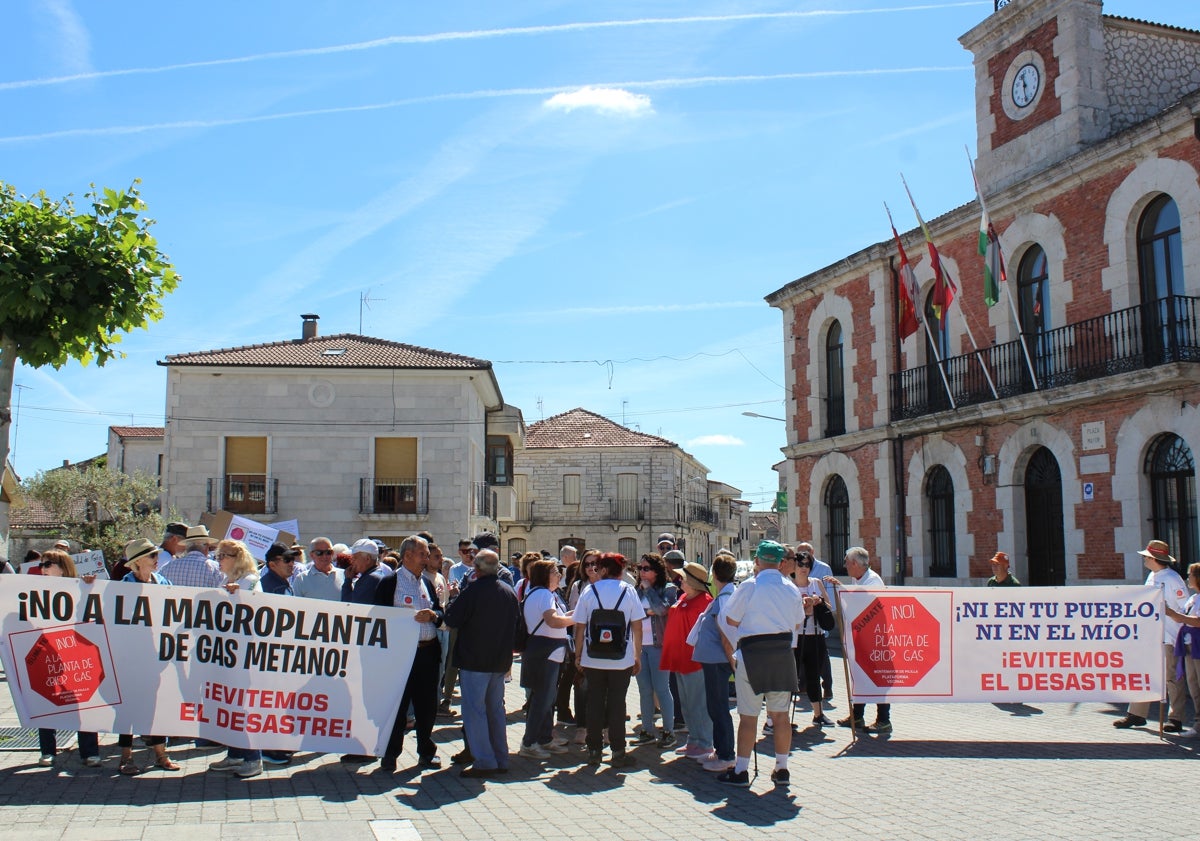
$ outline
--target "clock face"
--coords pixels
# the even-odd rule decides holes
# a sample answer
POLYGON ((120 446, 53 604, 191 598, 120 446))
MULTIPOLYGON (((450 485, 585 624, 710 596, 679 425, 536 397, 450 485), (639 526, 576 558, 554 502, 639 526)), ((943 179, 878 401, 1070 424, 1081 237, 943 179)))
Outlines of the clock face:
POLYGON ((1036 98, 1040 87, 1040 73, 1036 65, 1032 63, 1027 63, 1018 70, 1012 82, 1011 95, 1013 103, 1020 108, 1028 107, 1036 98))

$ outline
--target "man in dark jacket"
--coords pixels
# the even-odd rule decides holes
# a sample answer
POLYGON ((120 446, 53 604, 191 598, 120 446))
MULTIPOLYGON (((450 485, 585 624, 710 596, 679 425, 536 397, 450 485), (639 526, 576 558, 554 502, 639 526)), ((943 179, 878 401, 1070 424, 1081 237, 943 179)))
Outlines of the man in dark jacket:
POLYGON ((435 589, 422 575, 429 553, 427 541, 412 535, 400 544, 401 564, 396 573, 381 580, 373 595, 375 604, 411 609, 414 613, 413 620, 419 623, 418 642, 412 665, 385 753, 381 761, 381 772, 394 773, 403 742, 407 711, 411 702, 414 715, 419 765, 425 768, 439 768, 441 764, 432 735, 437 706, 438 677, 441 660, 437 629, 442 622, 443 611, 435 589))
POLYGON ((446 612, 446 624, 458 630, 454 656, 460 671, 463 725, 474 759, 473 765, 461 771, 464 777, 487 778, 507 771, 509 757, 504 700, 504 677, 512 665, 512 650, 518 612, 518 601, 512 588, 497 577, 501 559, 493 549, 483 549, 475 557, 475 581, 461 592, 446 612))

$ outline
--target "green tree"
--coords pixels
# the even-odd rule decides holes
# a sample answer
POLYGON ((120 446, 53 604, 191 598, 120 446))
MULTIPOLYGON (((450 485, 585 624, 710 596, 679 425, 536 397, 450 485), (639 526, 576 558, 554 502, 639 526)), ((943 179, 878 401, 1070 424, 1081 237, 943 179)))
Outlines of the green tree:
POLYGON ((8 460, 13 378, 17 359, 34 368, 49 365, 59 369, 73 359, 85 364, 93 360, 100 366, 121 353, 115 348, 123 334, 163 317, 162 297, 176 288, 180 278, 148 229, 155 223, 144 215, 136 179, 127 191, 94 188, 84 195, 91 210, 77 213, 70 196, 56 202, 41 192, 31 197, 19 195, 12 186, 0 181, 0 466, 8 460))
POLYGON ((165 524, 158 510, 161 491, 156 477, 140 472, 128 475, 107 470, 104 466, 95 464, 83 469, 65 467, 39 473, 22 484, 22 496, 43 506, 64 531, 59 536, 73 538, 86 548, 102 550, 110 566, 122 557, 125 543, 141 536, 156 541, 162 536, 165 524))

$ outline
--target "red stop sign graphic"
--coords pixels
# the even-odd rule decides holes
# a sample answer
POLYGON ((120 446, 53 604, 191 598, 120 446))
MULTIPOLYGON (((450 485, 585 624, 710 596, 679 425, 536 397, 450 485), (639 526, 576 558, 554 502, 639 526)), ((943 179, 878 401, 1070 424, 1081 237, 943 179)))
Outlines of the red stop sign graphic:
POLYGON ((95 644, 71 629, 43 632, 25 657, 26 672, 32 689, 59 707, 87 702, 98 689, 105 677, 99 649, 95 644))
POLYGON ((877 687, 913 687, 940 661, 940 626, 937 620, 914 596, 879 596, 852 622, 852 630, 856 662, 877 687))

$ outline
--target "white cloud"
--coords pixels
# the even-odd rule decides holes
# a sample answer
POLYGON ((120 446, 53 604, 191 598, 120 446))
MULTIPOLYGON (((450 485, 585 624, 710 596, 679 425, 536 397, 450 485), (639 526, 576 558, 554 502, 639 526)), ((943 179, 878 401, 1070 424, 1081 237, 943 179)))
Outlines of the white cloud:
POLYGON ((569 112, 579 109, 591 109, 603 114, 636 117, 653 113, 652 103, 648 96, 620 89, 588 86, 574 91, 555 94, 543 103, 544 108, 569 112))
POLYGON ((685 445, 687 448, 707 446, 744 446, 745 442, 734 436, 722 434, 711 434, 697 437, 687 441, 685 445))

